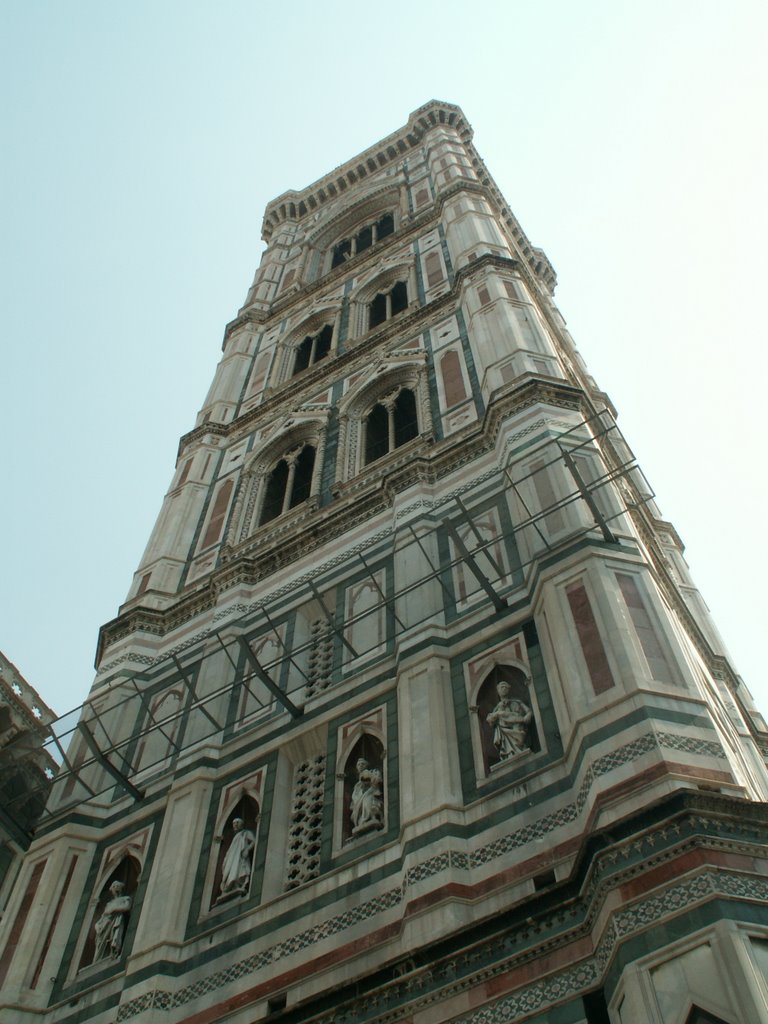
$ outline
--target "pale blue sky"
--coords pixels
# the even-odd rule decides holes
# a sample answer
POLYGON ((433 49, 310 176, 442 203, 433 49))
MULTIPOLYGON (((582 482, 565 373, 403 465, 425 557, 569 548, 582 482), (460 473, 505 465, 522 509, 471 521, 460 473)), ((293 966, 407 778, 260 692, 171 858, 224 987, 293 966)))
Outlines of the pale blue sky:
POLYGON ((766 620, 764 416, 765 336, 761 305, 766 280, 768 5, 757 0, 546 3, 349 3, 141 2, 6 0, 0 4, 0 88, 4 97, 2 180, 3 499, 0 646, 47 701, 61 712, 82 701, 90 685, 98 626, 117 614, 172 475, 178 438, 192 426, 220 353, 223 328, 242 303, 261 253, 260 226, 264 204, 286 189, 303 187, 404 123, 412 110, 434 97, 460 104, 475 130, 475 144, 531 240, 545 249, 559 275, 556 299, 590 368, 619 409, 621 427, 687 546, 689 562, 740 670, 764 711, 768 706, 762 639, 766 620))

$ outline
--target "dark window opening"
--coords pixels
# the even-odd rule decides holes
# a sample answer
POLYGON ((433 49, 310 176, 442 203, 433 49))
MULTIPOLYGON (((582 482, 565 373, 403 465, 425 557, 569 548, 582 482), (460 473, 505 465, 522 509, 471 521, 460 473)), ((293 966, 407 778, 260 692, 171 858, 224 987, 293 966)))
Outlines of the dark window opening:
POLYGON ((267 1010, 268 1015, 275 1014, 285 1009, 287 1004, 287 996, 285 993, 268 999, 267 1010))
POLYGON ((370 463, 387 454, 389 449, 388 436, 388 425, 389 419, 387 411, 383 405, 377 403, 368 415, 366 422, 366 435, 365 458, 366 464, 370 463))
POLYGON ((356 235, 356 250, 359 253, 370 247, 373 243, 373 230, 371 226, 366 226, 356 235))
POLYGON ((703 1010, 697 1006, 693 1006, 685 1024, 727 1024, 721 1018, 712 1014, 707 1011, 703 1010))
POLYGON ((352 243, 350 239, 346 239, 334 246, 332 261, 331 265, 332 269, 346 261, 352 254, 352 243))
POLYGON ((288 508, 292 508, 306 500, 310 497, 315 457, 315 448, 310 445, 304 445, 296 460, 292 491, 288 508))
POLYGON ((379 240, 380 240, 394 233, 394 218, 392 214, 386 214, 381 217, 377 223, 377 235, 379 240))
POLYGON ((369 327, 373 328, 384 322, 387 318, 387 295, 379 292, 375 297, 370 305, 370 310, 369 327))
POLYGON ((331 269, 343 264, 347 260, 371 247, 384 238, 394 233, 395 227, 393 214, 388 213, 381 216, 375 223, 366 225, 359 230, 355 236, 337 242, 333 248, 331 263, 331 269))
POLYGON ((288 476, 288 466, 285 460, 281 459, 273 469, 268 479, 262 511, 261 522, 263 524, 268 522, 280 515, 282 511, 284 497, 288 476))
POLYGON ((548 870, 533 877, 533 882, 535 891, 540 891, 556 883, 556 877, 553 870, 548 870))
POLYGON ((399 447, 417 436, 418 432, 418 426, 415 396, 413 392, 407 389, 402 389, 397 397, 394 410, 395 442, 395 447, 399 447))
POLYGON ((365 464, 373 462, 416 437, 418 433, 418 425, 415 394, 408 389, 402 389, 394 400, 376 404, 367 416, 365 423, 365 464))
POLYGON ((330 350, 333 334, 333 329, 331 325, 326 325, 315 335, 307 336, 296 349, 296 356, 294 364, 293 374, 295 375, 313 365, 327 356, 330 350))
POLYGON ((395 315, 400 312, 404 311, 407 307, 408 303, 407 287, 404 281, 396 283, 391 292, 392 302, 392 308, 391 315, 395 315))
POLYGON ((296 351, 296 355, 293 373, 296 374, 307 368, 309 364, 313 340, 313 338, 308 336, 301 342, 296 351))
POLYGON ((316 449, 311 445, 307 444, 281 458, 268 476, 260 521, 260 525, 266 524, 296 506, 307 500, 311 493, 316 449))
POLYGON ((602 988, 586 994, 582 998, 583 1006, 587 1024, 611 1024, 603 989, 602 988))
POLYGON ((369 329, 372 329, 397 314, 405 310, 408 305, 408 297, 407 286, 405 282, 397 282, 390 291, 377 294, 369 305, 369 329))

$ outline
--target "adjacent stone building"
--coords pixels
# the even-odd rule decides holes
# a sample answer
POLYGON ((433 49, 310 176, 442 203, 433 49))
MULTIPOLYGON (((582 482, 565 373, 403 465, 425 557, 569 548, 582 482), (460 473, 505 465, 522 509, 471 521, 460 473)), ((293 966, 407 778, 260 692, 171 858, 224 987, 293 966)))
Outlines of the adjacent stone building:
POLYGON ((471 129, 458 106, 433 101, 416 111, 401 129, 300 192, 286 192, 267 207, 262 230, 267 248, 242 310, 226 328, 221 362, 194 428, 181 439, 175 475, 125 604, 100 633, 97 677, 76 729, 56 732, 63 764, 8 909, 0 951, 1 1004, 17 1023, 252 1024, 260 1020, 346 1024, 512 1024, 682 1024, 767 1022, 766 728, 732 666, 689 573, 675 529, 665 520, 616 422, 612 404, 589 374, 552 300, 555 272, 543 252, 529 242, 473 146, 471 129))
POLYGON ((9 659, 0 651, 0 914, 7 901, 23 855, 28 848, 37 822, 42 812, 57 765, 46 746, 50 736, 49 727, 55 715, 9 659))

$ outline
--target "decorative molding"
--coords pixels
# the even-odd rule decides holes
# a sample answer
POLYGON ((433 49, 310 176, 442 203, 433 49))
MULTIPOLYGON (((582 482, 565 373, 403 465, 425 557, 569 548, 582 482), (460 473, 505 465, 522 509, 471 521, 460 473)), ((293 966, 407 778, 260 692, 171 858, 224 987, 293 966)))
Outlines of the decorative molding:
MULTIPOLYGON (((632 937, 717 897, 768 904, 768 879, 711 866, 691 869, 686 877, 673 876, 668 884, 630 902, 623 901, 603 919, 601 912, 607 905, 610 893, 653 869, 698 850, 755 850, 735 840, 718 838, 723 829, 765 834, 765 806, 750 804, 748 816, 740 826, 734 812, 738 801, 686 795, 684 814, 678 813, 597 851, 576 899, 559 892, 570 883, 563 883, 544 900, 538 893, 501 918, 489 938, 457 937, 455 952, 427 958, 428 967, 413 965, 406 972, 393 970, 393 979, 369 992, 338 1001, 331 1013, 306 1012, 315 1024, 358 1024, 364 1020, 388 1024, 431 1004, 445 1000, 590 937, 599 920, 600 933, 589 954, 570 967, 548 974, 459 1019, 465 1024, 501 1024, 587 991, 600 983, 617 948, 632 937), (715 817, 695 813, 709 805, 715 817)), ((275 967, 284 959, 404 903, 409 887, 446 870, 471 870, 467 855, 454 851, 446 851, 406 871, 402 884, 289 938, 176 991, 154 990, 121 1005, 117 1022, 130 1020, 151 1006, 173 1009, 268 968, 276 992, 282 983, 275 967)))

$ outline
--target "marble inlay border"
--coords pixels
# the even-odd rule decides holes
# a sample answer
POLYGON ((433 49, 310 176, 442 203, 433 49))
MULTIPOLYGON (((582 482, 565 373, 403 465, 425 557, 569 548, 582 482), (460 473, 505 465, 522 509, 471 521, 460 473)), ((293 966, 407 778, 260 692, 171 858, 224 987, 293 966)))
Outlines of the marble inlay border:
POLYGON ((687 749, 689 741, 695 745, 697 752, 725 756, 718 744, 668 733, 648 733, 596 759, 588 768, 575 800, 561 808, 470 853, 455 851, 444 851, 407 870, 401 884, 360 905, 304 930, 273 946, 174 992, 158 990, 129 1001, 120 1007, 117 1021, 122 1022, 133 1018, 149 1005, 170 1008, 177 1007, 301 951, 401 903, 409 886, 451 868, 467 870, 483 865, 548 834, 575 820, 585 807, 589 790, 594 780, 617 768, 636 760, 661 745, 687 749), (147 1004, 147 997, 156 1001, 147 1004))

